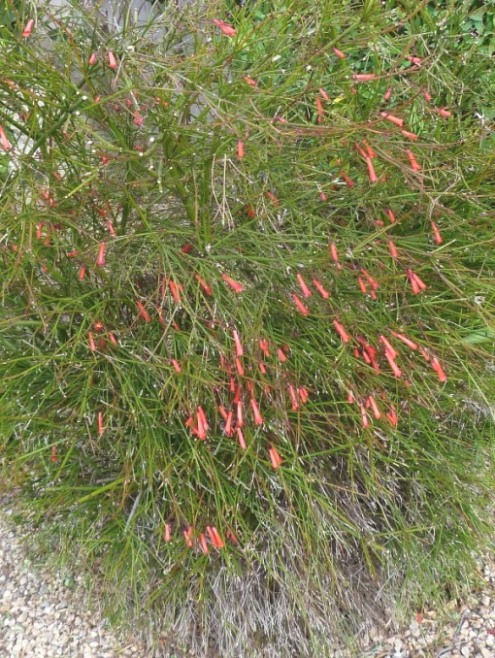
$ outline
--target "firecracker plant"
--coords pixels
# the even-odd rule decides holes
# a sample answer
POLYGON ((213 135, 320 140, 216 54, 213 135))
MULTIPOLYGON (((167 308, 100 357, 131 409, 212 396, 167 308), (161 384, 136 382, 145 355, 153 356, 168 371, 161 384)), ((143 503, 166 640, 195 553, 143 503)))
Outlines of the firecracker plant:
POLYGON ((119 28, 104 29, 80 2, 57 12, 46 3, 9 3, 9 21, 0 31, 1 252, 0 420, 4 486, 17 486, 26 507, 61 550, 82 557, 115 610, 160 611, 162 626, 199 651, 214 642, 219 655, 256 655, 269 645, 276 655, 324 655, 337 628, 356 630, 399 602, 406 611, 452 592, 472 570, 471 550, 487 532, 493 416, 494 271, 493 134, 491 130, 494 82, 488 55, 464 27, 473 3, 363 2, 295 0, 291 2, 199 3, 183 8, 162 5, 153 24, 137 27, 130 13, 119 28))

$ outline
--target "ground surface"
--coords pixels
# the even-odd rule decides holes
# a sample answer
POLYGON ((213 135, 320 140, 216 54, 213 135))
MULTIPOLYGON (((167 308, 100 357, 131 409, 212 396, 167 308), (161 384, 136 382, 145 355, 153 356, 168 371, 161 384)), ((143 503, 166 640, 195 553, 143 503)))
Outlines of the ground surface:
MULTIPOLYGON (((29 558, 32 539, 29 528, 17 526, 13 521, 13 510, 8 501, 2 501, 0 516, 0 658, 172 658, 175 654, 163 649, 156 652, 148 651, 138 642, 122 636, 110 628, 94 601, 94 610, 89 611, 81 579, 75 574, 53 573, 29 558)), ((336 658, 495 658, 495 563, 486 560, 480 565, 484 578, 484 588, 474 591, 462 605, 452 604, 448 610, 426 612, 414 619, 402 633, 394 635, 382 629, 371 632, 368 650, 358 656, 339 651, 332 654, 336 658)))

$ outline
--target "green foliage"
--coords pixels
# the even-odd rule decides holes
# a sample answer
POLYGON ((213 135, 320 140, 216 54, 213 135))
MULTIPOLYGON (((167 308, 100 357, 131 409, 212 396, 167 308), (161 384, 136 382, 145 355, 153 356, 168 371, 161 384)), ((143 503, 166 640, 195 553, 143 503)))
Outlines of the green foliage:
POLYGON ((470 572, 470 552, 491 525, 485 511, 493 481, 491 472, 494 320, 493 137, 488 125, 495 87, 487 40, 494 21, 488 9, 424 3, 293 2, 234 4, 226 15, 218 2, 181 13, 169 5, 153 27, 138 29, 128 21, 120 33, 103 31, 82 8, 54 18, 39 7, 32 35, 21 38, 22 26, 5 33, 0 74, 0 123, 11 148, 3 141, 1 226, 0 425, 4 478, 21 486, 28 510, 36 510, 49 532, 78 547, 89 565, 99 569, 115 606, 162 611, 164 624, 186 641, 204 648, 212 637, 224 656, 240 646, 247 656, 268 644, 287 656, 296 644, 301 655, 326 655, 329 634, 342 623, 348 631, 380 614, 408 588, 406 606, 419 605, 470 572), (483 29, 470 27, 481 13, 483 29))

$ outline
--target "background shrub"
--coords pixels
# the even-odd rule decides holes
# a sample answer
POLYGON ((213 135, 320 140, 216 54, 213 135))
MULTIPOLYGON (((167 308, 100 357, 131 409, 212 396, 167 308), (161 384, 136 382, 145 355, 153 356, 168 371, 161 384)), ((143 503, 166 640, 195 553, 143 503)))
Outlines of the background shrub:
POLYGON ((48 4, 3 3, 10 15, 1 31, 0 124, 3 129, 1 237, 1 434, 5 484, 21 486, 22 499, 61 549, 79 553, 95 570, 114 611, 159 611, 162 626, 201 652, 214 645, 222 656, 260 654, 267 646, 276 655, 325 655, 331 632, 358 629, 387 613, 407 589, 406 609, 444 595, 472 573, 471 552, 492 525, 486 510, 493 481, 490 470, 493 409, 493 199, 491 195, 493 75, 489 68, 490 41, 472 29, 474 6, 464 2, 462 10, 430 4, 294 0, 229 6, 218 2, 163 9, 152 25, 136 27, 130 11, 118 30, 105 30, 81 3, 57 12, 48 4))

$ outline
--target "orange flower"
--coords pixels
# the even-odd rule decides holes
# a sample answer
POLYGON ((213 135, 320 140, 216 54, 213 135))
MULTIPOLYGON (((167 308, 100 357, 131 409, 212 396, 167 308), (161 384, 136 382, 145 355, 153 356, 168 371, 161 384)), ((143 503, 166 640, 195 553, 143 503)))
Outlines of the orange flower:
POLYGON ((258 405, 255 399, 251 397, 250 403, 253 411, 255 423, 257 425, 263 425, 263 419, 260 413, 258 405))
POLYGON ((241 283, 234 280, 227 275, 223 273, 221 274, 222 278, 234 291, 235 292, 239 294, 246 290, 246 287, 241 283))
POLYGON ((395 116, 386 112, 382 111, 380 114, 384 119, 402 128, 404 124, 404 120, 401 118, 395 116))
POLYGON ((349 343, 351 339, 349 335, 346 331, 341 323, 337 320, 333 320, 333 324, 342 341, 345 343, 349 343))
POLYGON ((266 195, 275 206, 276 206, 280 205, 280 201, 272 192, 268 191, 267 190, 266 195))
POLYGON ((247 84, 254 88, 255 87, 257 87, 257 82, 253 79, 247 76, 246 75, 243 79, 247 84))
POLYGON ((236 429, 237 434, 240 447, 242 450, 246 450, 247 447, 244 435, 241 427, 238 426, 236 429))
POLYGON ((116 69, 117 67, 117 62, 114 53, 111 51, 107 51, 107 56, 108 64, 111 69, 116 69))
POLYGON ((97 418, 98 432, 98 436, 102 436, 105 430, 104 423, 103 412, 99 410, 97 418))
POLYGON ((292 404, 291 409, 293 411, 297 411, 299 408, 299 403, 295 388, 292 384, 288 384, 289 393, 290 395, 292 404))
POLYGON ((312 281, 313 284, 323 299, 328 299, 330 296, 330 292, 327 291, 319 280, 313 278, 312 281))
POLYGON ((417 350, 418 349, 418 345, 413 341, 406 337, 405 335, 391 331, 392 335, 398 339, 402 341, 402 342, 413 350, 417 350))
POLYGON ((232 37, 236 35, 236 29, 231 26, 224 21, 219 19, 214 19, 213 22, 222 32, 225 36, 232 37))
POLYGON ((435 243, 439 245, 443 243, 443 239, 441 235, 438 227, 435 222, 431 221, 431 225, 433 233, 434 241, 435 243))
POLYGON ((330 246, 330 253, 332 258, 337 265, 338 270, 342 268, 341 267, 339 260, 338 252, 335 243, 331 243, 330 246))
POLYGON ((398 422, 398 417, 395 409, 393 405, 389 405, 389 410, 386 415, 386 416, 390 423, 395 427, 397 426, 398 422))
POLYGON ((366 159, 366 163, 368 168, 368 172, 369 178, 371 183, 375 183, 379 180, 374 169, 374 167, 371 159, 367 157, 366 159))
POLYGON ((304 297, 307 298, 312 296, 312 292, 311 291, 308 287, 301 274, 299 272, 297 275, 297 279, 301 288, 304 297))
POLYGON ((421 166, 417 161, 413 153, 408 149, 406 149, 406 153, 408 157, 412 171, 421 171, 422 167, 421 166))
POLYGON ((384 101, 387 102, 389 101, 392 95, 393 91, 392 87, 389 87, 386 91, 383 97, 384 101))
POLYGON ((200 275, 196 273, 195 277, 199 283, 206 295, 210 296, 213 294, 211 288, 206 282, 200 275))
POLYGON ((103 267, 105 264, 105 255, 106 245, 105 241, 100 243, 96 262, 96 266, 103 267))
POLYGON ((243 415, 243 404, 241 400, 239 400, 236 404, 236 405, 237 427, 240 428, 244 426, 243 415))
POLYGON ((244 147, 244 143, 242 140, 238 140, 237 145, 237 156, 239 160, 244 158, 245 152, 244 147))
POLYGON ((192 546, 193 546, 191 537, 192 533, 192 526, 190 526, 185 530, 183 532, 183 536, 184 536, 187 547, 192 548, 192 546))
POLYGON ((88 60, 88 65, 91 66, 95 65, 97 61, 98 57, 98 53, 97 52, 93 52, 90 56, 88 60))
POLYGON ((307 391, 306 387, 303 386, 298 388, 298 393, 302 403, 304 404, 308 401, 309 397, 308 391, 307 391))
POLYGON ((367 403, 372 410, 374 415, 375 419, 379 420, 381 417, 381 413, 376 402, 376 401, 372 395, 370 395, 367 400, 367 403))
POLYGON ((396 219, 395 215, 391 209, 389 208, 388 207, 385 211, 391 222, 392 223, 396 223, 397 220, 396 219))
POLYGON ((330 98, 327 93, 323 88, 319 88, 319 90, 320 94, 325 101, 329 101, 330 99, 330 98))
POLYGON ((241 360, 239 357, 235 357, 235 361, 236 367, 238 373, 241 377, 245 375, 245 371, 241 360))
POLYGON ((11 150, 12 146, 7 137, 3 127, 0 124, 0 144, 5 151, 11 150))
POLYGON ((385 336, 381 335, 379 338, 380 342, 384 345, 387 352, 391 355, 393 359, 398 358, 396 357, 400 355, 399 354, 393 347, 390 343, 385 336))
POLYGON ((21 34, 22 38, 27 38, 31 35, 34 25, 34 19, 30 18, 32 19, 29 19, 24 28, 21 34))
POLYGON ((136 307, 137 305, 139 311, 139 315, 144 319, 144 321, 148 323, 151 322, 151 317, 141 301, 137 299, 136 303, 136 307))
POLYGON ((200 543, 201 549, 204 554, 208 554, 210 552, 209 551, 205 534, 201 532, 200 537, 200 543))
POLYGON ((270 356, 269 347, 269 340, 259 339, 258 343, 261 351, 263 352, 265 356, 269 357, 270 356))
POLYGON ((181 303, 180 292, 184 288, 179 284, 175 283, 173 280, 169 280, 168 284, 173 298, 176 303, 181 303))
POLYGON ((176 359, 172 359, 171 362, 174 368, 177 373, 181 373, 182 370, 180 365, 178 361, 176 359))
POLYGON ((217 527, 211 526, 213 527, 208 526, 207 525, 206 530, 214 547, 218 549, 220 549, 224 548, 224 543, 219 534, 216 528, 217 527))
POLYGON ((308 316, 309 314, 309 310, 303 303, 296 293, 292 293, 292 298, 296 306, 300 313, 304 316, 308 316))
POLYGON ((365 429, 369 426, 369 422, 368 415, 364 406, 360 403, 359 406, 360 407, 362 424, 363 429, 365 429))
POLYGON ((233 414, 232 410, 230 411, 229 411, 227 416, 225 425, 224 430, 225 435, 229 437, 232 435, 232 430, 233 414))
POLYGON ((333 51, 336 56, 340 59, 345 59, 346 57, 346 55, 341 51, 335 47, 333 47, 333 51))
POLYGON ((448 110, 445 108, 434 108, 434 110, 433 111, 437 113, 441 118, 445 118, 446 119, 450 118, 452 113, 448 110))
POLYGON ((363 82, 367 82, 372 81, 377 79, 377 78, 376 74, 360 74, 356 73, 352 75, 353 82, 359 82, 357 83, 363 82))
POLYGON ((86 266, 82 265, 79 270, 78 275, 79 280, 81 281, 85 278, 87 269, 86 266))
POLYGON ((389 251, 392 257, 396 259, 398 259, 398 252, 395 243, 391 240, 389 239, 388 241, 389 251))
POLYGON ((164 541, 168 543, 169 542, 171 541, 171 524, 169 523, 165 523, 164 528, 164 541))
POLYGON ((415 134, 406 130, 401 130, 401 134, 407 138, 413 141, 415 141, 418 139, 418 135, 415 134))
POLYGON ((278 469, 283 462, 283 461, 280 455, 277 450, 273 445, 269 449, 269 454, 273 469, 278 469))
POLYGON ((50 458, 51 462, 55 463, 58 461, 57 452, 57 448, 54 444, 51 449, 51 456, 50 458))
POLYGON ((392 370, 394 375, 396 378, 400 378, 402 376, 402 372, 395 362, 395 361, 391 353, 387 350, 385 353, 385 356, 392 370))
POLYGON ((447 381, 447 377, 437 357, 433 357, 431 361, 431 365, 433 369, 436 373, 440 382, 442 382, 442 383, 447 381))
POLYGON ((94 352, 96 351, 96 345, 94 340, 94 336, 92 332, 90 330, 88 333, 88 338, 89 346, 91 351, 94 352))
POLYGON ((243 351, 243 347, 238 333, 237 330, 233 330, 233 335, 235 343, 236 350, 236 354, 238 357, 243 356, 244 352, 243 351))

